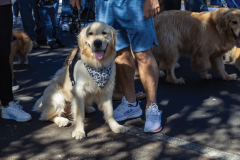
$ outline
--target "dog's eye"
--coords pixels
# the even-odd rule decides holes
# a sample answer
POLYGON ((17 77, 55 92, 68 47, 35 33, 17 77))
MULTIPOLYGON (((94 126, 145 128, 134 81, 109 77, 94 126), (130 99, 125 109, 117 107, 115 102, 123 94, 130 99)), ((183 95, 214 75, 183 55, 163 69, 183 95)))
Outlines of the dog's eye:
POLYGON ((93 32, 91 32, 87 35, 93 35, 93 32))
POLYGON ((232 21, 233 24, 238 24, 237 21, 232 21))
POLYGON ((103 30, 102 34, 105 35, 108 33, 104 31, 103 30))

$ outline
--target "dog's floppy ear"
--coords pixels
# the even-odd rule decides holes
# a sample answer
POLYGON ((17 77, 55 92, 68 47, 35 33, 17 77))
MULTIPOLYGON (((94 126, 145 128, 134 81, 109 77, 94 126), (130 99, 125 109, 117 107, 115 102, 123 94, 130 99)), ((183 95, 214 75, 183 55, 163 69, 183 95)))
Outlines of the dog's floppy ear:
POLYGON ((110 25, 111 29, 111 34, 114 41, 114 48, 116 46, 117 42, 117 34, 116 30, 112 27, 110 25))
POLYGON ((217 27, 218 31, 222 32, 227 30, 229 25, 229 22, 231 11, 230 12, 227 8, 227 10, 223 10, 223 13, 219 14, 219 16, 217 22, 217 27))
POLYGON ((81 50, 84 50, 85 41, 86 37, 86 28, 87 27, 83 28, 78 36, 78 43, 81 50))

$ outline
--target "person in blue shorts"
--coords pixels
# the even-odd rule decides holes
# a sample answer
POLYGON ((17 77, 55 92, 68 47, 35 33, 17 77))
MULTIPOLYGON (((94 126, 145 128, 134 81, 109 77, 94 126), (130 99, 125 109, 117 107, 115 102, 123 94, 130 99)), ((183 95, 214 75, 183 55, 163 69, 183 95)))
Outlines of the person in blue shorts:
MULTIPOLYGON (((144 132, 158 132, 162 130, 161 123, 161 112, 158 108, 156 98, 156 94, 158 83, 159 73, 157 64, 152 54, 151 49, 152 45, 158 45, 154 26, 153 17, 160 12, 160 8, 158 0, 95 0, 96 12, 96 21, 102 21, 113 27, 117 30, 118 41, 116 46, 117 56, 115 60, 117 68, 117 78, 119 78, 124 95, 121 103, 114 111, 114 117, 116 121, 120 121, 141 116, 142 112, 138 101, 135 96, 134 80, 135 66, 135 62, 131 54, 130 45, 135 56, 138 66, 140 77, 146 93, 147 102, 146 107, 146 120, 144 128, 144 132)), ((70 4, 73 6, 76 5, 80 9, 79 0, 71 0, 70 4)))

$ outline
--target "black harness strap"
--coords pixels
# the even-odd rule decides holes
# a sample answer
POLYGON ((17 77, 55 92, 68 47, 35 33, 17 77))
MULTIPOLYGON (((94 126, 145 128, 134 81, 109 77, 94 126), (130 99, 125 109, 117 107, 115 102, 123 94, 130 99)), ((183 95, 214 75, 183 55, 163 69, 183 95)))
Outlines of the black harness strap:
POLYGON ((74 69, 75 65, 77 62, 77 61, 81 60, 81 58, 78 53, 79 52, 79 48, 76 53, 69 66, 69 76, 72 83, 72 87, 73 86, 75 85, 74 74, 74 69))

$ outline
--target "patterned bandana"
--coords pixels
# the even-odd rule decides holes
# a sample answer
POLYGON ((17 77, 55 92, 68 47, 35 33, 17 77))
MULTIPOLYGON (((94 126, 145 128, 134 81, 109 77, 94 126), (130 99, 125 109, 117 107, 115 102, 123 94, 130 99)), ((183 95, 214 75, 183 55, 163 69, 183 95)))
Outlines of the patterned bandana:
POLYGON ((98 69, 98 70, 87 65, 83 60, 84 59, 80 59, 82 60, 85 67, 89 73, 93 80, 101 89, 104 88, 108 81, 110 77, 112 70, 113 64, 112 64, 109 66, 104 68, 98 69))

